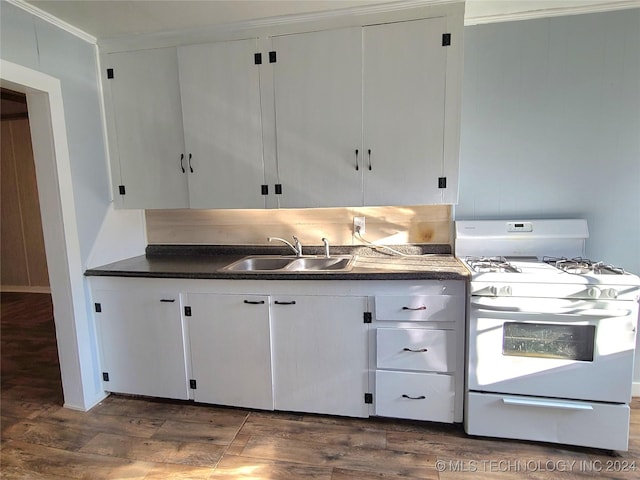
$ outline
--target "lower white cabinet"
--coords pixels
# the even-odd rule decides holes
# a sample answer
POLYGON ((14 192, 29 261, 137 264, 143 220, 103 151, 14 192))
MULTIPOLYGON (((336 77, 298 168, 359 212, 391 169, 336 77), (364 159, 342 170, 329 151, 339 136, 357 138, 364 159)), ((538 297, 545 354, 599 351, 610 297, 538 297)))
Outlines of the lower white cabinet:
POLYGON ((462 421, 464 355, 464 283, 460 281, 352 281, 188 280, 94 277, 91 282, 105 391, 167 398, 191 399, 197 402, 251 408, 362 417, 371 415, 448 422, 462 421))
POLYGON ((173 290, 150 289, 141 284, 140 288, 129 288, 94 291, 96 328, 100 347, 104 390, 114 392, 177 399, 189 399, 189 390, 187 382, 184 336, 184 327, 180 310, 180 292, 173 290))
POLYGON ((331 414, 358 417, 368 417, 369 409, 364 399, 368 384, 368 360, 367 335, 369 324, 364 321, 367 303, 366 297, 328 296, 300 296, 274 295, 272 302, 272 318, 275 408, 279 410, 331 414))
POLYGON ((187 328, 188 326, 191 366, 191 383, 194 400, 198 402, 260 409, 273 410, 272 375, 269 311, 269 300, 268 296, 203 294, 188 293, 185 297, 187 328))

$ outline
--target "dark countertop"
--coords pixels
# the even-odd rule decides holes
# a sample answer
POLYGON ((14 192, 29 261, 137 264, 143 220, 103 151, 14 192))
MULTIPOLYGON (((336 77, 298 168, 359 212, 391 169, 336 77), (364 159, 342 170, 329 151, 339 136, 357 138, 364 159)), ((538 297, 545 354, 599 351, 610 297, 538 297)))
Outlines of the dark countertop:
MULTIPOLYGON (((264 272, 257 273, 221 271, 222 268, 248 255, 288 255, 292 253, 285 248, 265 246, 174 246, 156 245, 147 247, 146 255, 138 256, 87 270, 84 275, 93 276, 142 277, 149 278, 275 280, 405 280, 428 279, 445 280, 467 280, 470 274, 461 262, 451 255, 450 245, 411 245, 393 246, 393 248, 411 256, 407 257, 386 254, 381 250, 364 247, 331 247, 331 255, 355 254, 357 257, 350 271, 264 272)), ((304 249, 304 255, 323 255, 322 247, 308 247, 304 249)))

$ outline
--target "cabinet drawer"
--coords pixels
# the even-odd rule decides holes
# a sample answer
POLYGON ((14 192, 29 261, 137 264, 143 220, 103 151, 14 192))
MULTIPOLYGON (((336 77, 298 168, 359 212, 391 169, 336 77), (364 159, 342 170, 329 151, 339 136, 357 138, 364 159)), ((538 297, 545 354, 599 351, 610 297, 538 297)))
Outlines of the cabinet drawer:
POLYGON ((377 368, 382 369, 416 370, 438 372, 451 372, 455 371, 456 350, 455 331, 417 329, 378 328, 376 332, 377 342, 377 351, 376 360, 377 368))
POLYGON ((467 413, 465 417, 465 429, 467 434, 560 443, 615 450, 628 450, 628 441, 630 410, 627 405, 618 405, 577 401, 569 401, 532 397, 489 394, 470 392, 467 399, 467 413))
POLYGON ((376 388, 375 407, 376 415, 380 416, 446 422, 453 422, 454 416, 454 376, 423 373, 378 371, 376 373, 376 388))
POLYGON ((464 319, 464 297, 460 296, 446 295, 415 295, 411 296, 375 296, 375 312, 376 320, 383 321, 420 321, 443 322, 453 322, 464 319))

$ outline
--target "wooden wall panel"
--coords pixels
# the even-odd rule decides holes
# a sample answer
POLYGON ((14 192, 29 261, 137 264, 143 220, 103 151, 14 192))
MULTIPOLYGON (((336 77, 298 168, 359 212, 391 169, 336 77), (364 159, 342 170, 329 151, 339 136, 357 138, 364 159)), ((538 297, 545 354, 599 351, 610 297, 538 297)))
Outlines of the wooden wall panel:
POLYGON ((2 209, 1 236, 0 240, 1 250, 1 283, 4 290, 30 291, 31 288, 38 287, 49 288, 49 282, 36 179, 29 124, 28 119, 2 120, 2 144, 1 148, 2 164, 1 169, 2 209))
POLYGON ((20 207, 18 185, 16 175, 16 166, 12 133, 12 122, 5 121, 1 123, 1 144, 0 148, 1 163, 0 167, 1 177, 1 216, 0 239, 0 265, 2 285, 29 285, 28 273, 20 207))
POLYGON ((252 210, 146 210, 147 235, 149 244, 198 244, 265 245, 267 237, 274 236, 290 239, 292 235, 298 236, 303 245, 322 245, 321 238, 326 236, 333 245, 359 245, 360 241, 351 237, 353 216, 364 216, 366 220, 366 240, 382 244, 427 243, 452 244, 451 206, 438 206, 382 207, 306 209, 252 210))

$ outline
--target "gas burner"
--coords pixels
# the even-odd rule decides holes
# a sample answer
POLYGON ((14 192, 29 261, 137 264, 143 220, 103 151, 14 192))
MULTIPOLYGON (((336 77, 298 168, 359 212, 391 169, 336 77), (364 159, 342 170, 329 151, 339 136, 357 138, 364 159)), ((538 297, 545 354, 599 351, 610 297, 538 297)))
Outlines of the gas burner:
POLYGON ((490 272, 513 273, 520 273, 522 270, 509 263, 504 257, 466 257, 465 259, 468 265, 476 272, 490 272))
POLYGON ((571 258, 573 259, 550 257, 543 257, 543 261, 556 267, 568 273, 580 275, 587 274, 603 274, 622 275, 626 273, 623 268, 600 262, 595 262, 589 259, 579 258, 571 258))

